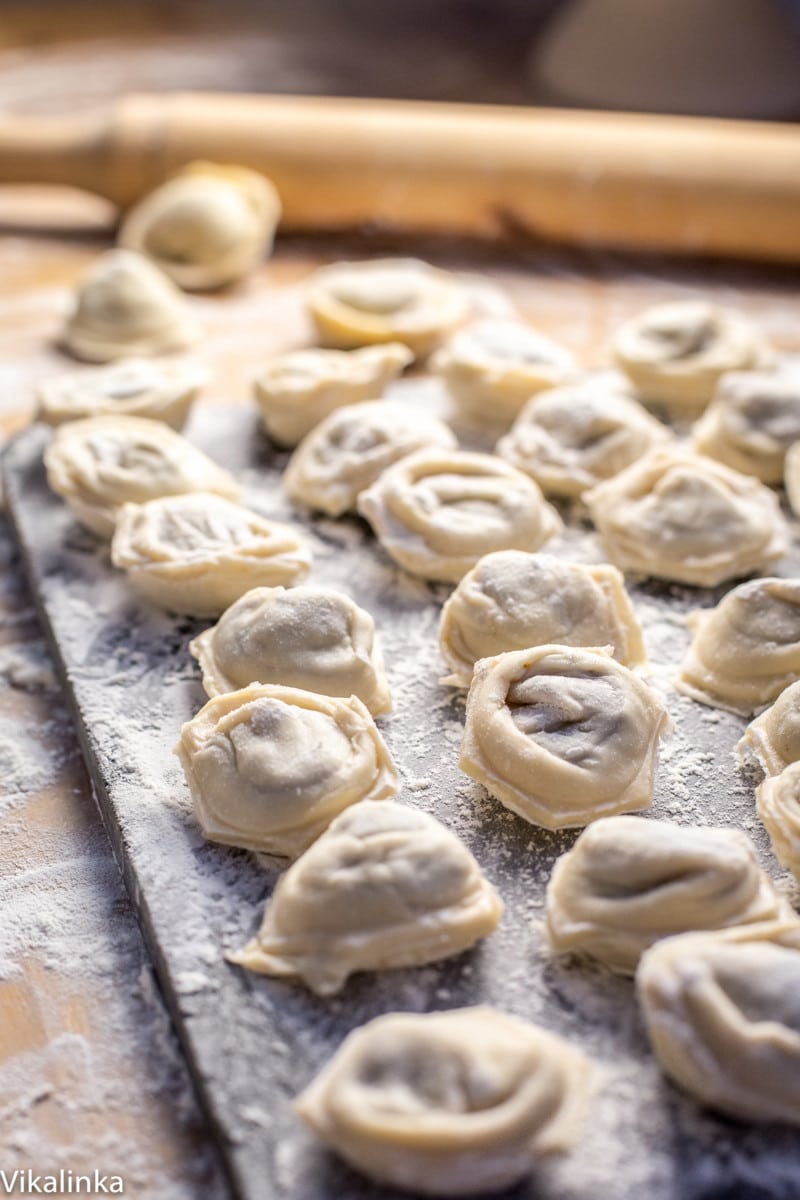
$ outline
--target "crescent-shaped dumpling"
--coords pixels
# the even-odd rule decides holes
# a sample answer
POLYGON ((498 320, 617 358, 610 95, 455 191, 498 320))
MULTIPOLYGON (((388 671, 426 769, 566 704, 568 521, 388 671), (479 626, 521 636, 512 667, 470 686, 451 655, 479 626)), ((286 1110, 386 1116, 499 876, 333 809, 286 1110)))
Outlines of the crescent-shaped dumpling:
POLYGON ((784 479, 784 469, 787 451, 800 437, 800 369, 784 369, 728 373, 721 378, 711 403, 693 430, 694 449, 743 473, 755 476, 767 484, 781 484, 784 479))
POLYGON ((160 420, 178 431, 185 423, 195 398, 208 379, 208 372, 196 362, 184 361, 163 362, 151 359, 127 359, 106 366, 89 368, 48 379, 38 387, 39 408, 37 417, 51 425, 97 416, 126 416, 160 420))
POLYGON ((747 750, 753 751, 767 775, 777 775, 789 765, 800 760, 800 682, 795 682, 783 690, 771 706, 749 724, 737 747, 737 753, 741 761, 745 760, 747 750))
POLYGON ((800 762, 794 761, 787 766, 779 773, 771 775, 761 783, 757 791, 757 807, 758 813, 769 835, 773 850, 781 865, 791 871, 795 878, 800 882, 800 762))

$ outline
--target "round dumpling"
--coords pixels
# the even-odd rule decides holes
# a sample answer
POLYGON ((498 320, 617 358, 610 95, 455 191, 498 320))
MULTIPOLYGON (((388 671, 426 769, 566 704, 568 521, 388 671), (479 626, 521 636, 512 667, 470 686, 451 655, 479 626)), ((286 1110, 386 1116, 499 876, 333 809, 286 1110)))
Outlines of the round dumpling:
POLYGON ((676 682, 677 689, 705 704, 747 716, 773 701, 787 686, 800 678, 800 579, 760 578, 733 588, 711 611, 699 611, 689 617, 695 633, 676 682))
POLYGON ((749 724, 737 747, 738 756, 743 761, 747 750, 752 750, 768 775, 780 774, 789 764, 800 761, 800 681, 785 688, 770 707, 749 724))
POLYGON ((452 674, 444 681, 458 687, 469 687, 475 661, 511 650, 519 650, 550 643, 578 646, 611 646, 614 657, 628 667, 642 665, 646 660, 641 628, 619 572, 610 565, 585 566, 548 555, 509 550, 486 555, 465 575, 443 607, 439 631, 439 648, 452 674))
POLYGON ((795 920, 734 928, 723 932, 690 934, 664 940, 645 952, 636 975, 638 995, 650 1043, 665 1073, 702 1103, 734 1117, 754 1122, 781 1121, 800 1126, 800 924, 795 920))
POLYGON ((389 342, 402 342, 417 358, 428 355, 451 330, 467 317, 470 305, 468 292, 453 275, 415 259, 378 259, 359 262, 342 262, 318 269, 308 282, 307 301, 322 345, 345 349, 389 342))
POLYGON ((800 370, 791 371, 784 369, 728 373, 721 378, 712 402, 695 428, 693 437, 695 449, 741 472, 755 476, 768 485, 783 483, 786 454, 791 445, 800 439, 800 370))
POLYGON ((272 183, 257 172, 241 167, 198 162, 190 164, 143 199, 124 219, 119 236, 120 245, 148 256, 180 287, 189 290, 213 289, 236 281, 251 271, 270 249, 281 212, 280 200, 272 183))
POLYGON ((788 546, 787 531, 776 496, 758 481, 702 456, 659 449, 586 494, 586 501, 609 558, 622 570, 695 585, 711 586, 764 569, 786 553, 788 546))
POLYGON ((787 912, 787 903, 780 901, 768 876, 761 870, 752 842, 737 829, 686 826, 631 816, 616 816, 597 821, 580 835, 572 850, 557 860, 547 891, 546 926, 551 948, 555 954, 577 954, 595 959, 616 971, 632 975, 642 953, 658 939, 686 931, 714 929, 776 919, 787 912))
POLYGON ((772 775, 761 783, 757 791, 757 807, 758 813, 769 835, 773 850, 781 865, 791 871, 795 878, 800 882, 800 762, 796 761, 786 766, 780 773, 772 775))
POLYGON ((509 652, 477 661, 467 701, 466 724, 459 766, 511 810, 530 822, 552 829, 585 825, 597 818, 650 806, 658 742, 668 726, 668 717, 657 695, 635 674, 614 660, 606 650, 547 645, 536 648, 509 652))
POLYGON ((95 262, 80 283, 73 310, 60 337, 64 347, 79 359, 101 363, 139 355, 155 355, 183 349, 196 339, 197 332, 188 315, 184 298, 168 277, 145 257, 132 251, 118 249, 106 253, 95 262))
POLYGON ((152 603, 167 610, 201 617, 218 616, 252 587, 293 584, 306 576, 311 566, 310 550, 291 527, 267 519, 221 497, 205 492, 157 499, 144 504, 127 504, 121 509, 111 547, 112 564, 126 571, 131 584, 152 603))
POLYGON ((376 1181, 426 1196, 467 1196, 502 1190, 531 1173, 541 1156, 568 1149, 576 1141, 594 1084, 594 1069, 590 1061, 561 1037, 486 1006, 444 1012, 386 1014, 351 1033, 327 1066, 296 1101, 295 1108, 306 1123, 347 1162, 376 1181))
POLYGON ((497 453, 533 478, 547 495, 575 497, 637 461, 655 445, 670 438, 669 431, 637 402, 625 385, 614 379, 590 376, 578 382, 546 391, 529 400, 509 432, 497 445, 497 453))
POLYGON ((795 516, 800 516, 800 440, 790 447, 786 455, 785 462, 784 479, 787 496, 791 509, 795 516))
POLYGON ((186 440, 161 422, 138 417, 102 416, 66 423, 58 428, 45 451, 44 458, 49 486, 62 498, 79 521, 100 536, 111 537, 120 508, 127 502, 141 503, 159 497, 197 491, 210 492, 231 498, 237 498, 240 490, 232 476, 186 440))
POLYGON ((368 520, 385 550, 405 570, 431 580, 457 582, 486 552, 503 549, 535 550, 561 529, 561 521, 554 509, 545 502, 536 483, 492 455, 453 451, 423 450, 399 461, 358 497, 358 512, 368 520))
POLYGON ((204 687, 209 697, 229 692, 256 682, 277 683, 331 696, 357 696, 374 716, 391 711, 391 697, 383 666, 383 659, 372 617, 344 594, 326 587, 299 586, 288 590, 282 587, 252 589, 235 602, 213 627, 203 633, 190 644, 190 652, 201 665, 204 687))
POLYGON ((376 481, 383 471, 399 460, 420 449, 433 448, 452 450, 457 448, 456 438, 447 425, 425 410, 394 401, 373 401, 337 409, 306 436, 289 461, 283 480, 286 491, 293 503, 336 516, 355 509, 358 495, 376 481))
POLYGON ((746 369, 759 363, 765 356, 765 342, 758 329, 740 312, 693 299, 660 305, 647 310, 622 325, 616 335, 614 349, 616 361, 635 386, 647 399, 669 405, 689 413, 700 412, 711 399, 718 380, 725 372, 746 369))
POLYGON ((496 929, 504 907, 492 885, 484 878, 475 859, 455 835, 426 813, 390 802, 364 801, 344 811, 279 881, 256 938, 230 959, 252 970, 279 977, 299 978, 320 996, 339 992, 350 975, 357 971, 421 965, 459 953, 496 929))
POLYGON ((111 415, 139 417, 161 421, 177 430, 184 425, 197 394, 207 381, 208 373, 199 364, 188 361, 159 362, 155 360, 127 359, 102 367, 94 367, 58 376, 41 384, 38 390, 39 405, 38 418, 52 425, 91 417, 111 415))
POLYGON ((481 425, 508 427, 530 397, 544 389, 554 387, 575 375, 578 369, 574 356, 566 349, 522 322, 513 319, 485 318, 461 329, 437 352, 432 366, 443 378, 461 416, 469 422, 481 425))
POLYGON ((205 836, 214 841, 290 858, 302 853, 346 807, 365 800, 382 801, 399 791, 398 775, 388 751, 368 711, 357 698, 333 698, 279 685, 256 684, 212 699, 183 728, 176 748, 191 792, 196 816, 205 836))

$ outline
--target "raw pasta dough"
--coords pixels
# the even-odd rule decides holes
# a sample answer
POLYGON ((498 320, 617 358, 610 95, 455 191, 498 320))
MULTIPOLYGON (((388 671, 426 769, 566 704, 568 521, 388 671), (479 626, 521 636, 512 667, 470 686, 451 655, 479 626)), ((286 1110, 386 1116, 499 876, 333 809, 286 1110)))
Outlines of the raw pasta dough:
POLYGON ((743 760, 748 749, 753 751, 767 774, 776 776, 790 764, 800 760, 800 681, 785 688, 770 707, 749 724, 737 747, 738 756, 743 760))
POLYGON ((366 800, 384 801, 398 792, 399 781, 392 759, 365 706, 356 698, 333 698, 279 685, 257 684, 212 699, 183 727, 176 751, 181 761, 204 835, 213 841, 293 858, 307 848, 347 806, 366 800))
POLYGON ((757 807, 758 813, 769 835, 774 852, 781 865, 791 871, 795 878, 800 882, 800 762, 794 761, 779 773, 772 775, 761 783, 757 791, 757 807))
POLYGON ((762 578, 745 583, 731 590, 713 610, 694 612, 689 619, 695 631, 692 643, 682 665, 676 685, 679 690, 703 703, 749 717, 775 699, 781 691, 800 677, 800 579, 762 578))
POLYGON ((668 726, 668 717, 657 694, 605 650, 546 645, 534 649, 509 652, 477 662, 467 701, 466 724, 459 766, 511 810, 527 820, 551 829, 584 825, 600 817, 650 807, 658 742, 668 726))
POLYGON ((378 479, 380 474, 395 462, 420 449, 433 448, 452 450, 457 448, 456 438, 450 429, 433 414, 400 402, 377 401, 350 405, 336 410, 306 436, 289 461, 283 480, 287 494, 295 504, 319 510, 334 517, 355 509, 358 495, 378 479))
POLYGON ((154 360, 128 359, 103 367, 95 367, 57 376, 41 384, 38 389, 39 406, 38 417, 52 425, 85 418, 108 415, 133 416, 162 421, 178 431, 185 424, 193 401, 208 379, 208 372, 197 363, 188 361, 162 362, 154 360))
POLYGON ((633 974, 642 953, 658 939, 690 930, 709 930, 775 919, 791 911, 780 901, 768 876, 761 870, 753 844, 745 835, 736 829, 687 826, 631 816, 616 816, 598 821, 581 834, 572 850, 557 860, 547 891, 546 912, 547 931, 552 950, 558 954, 579 954, 594 958, 620 973, 633 974))
POLYGON ((503 909, 501 900, 463 843, 432 816, 395 803, 363 801, 343 812, 278 882, 257 936, 232 960, 250 969, 273 976, 299 978, 320 996, 339 992, 352 972, 422 965, 461 952, 496 929, 503 909))
POLYGON ((786 455, 784 479, 788 501, 795 516, 800 516, 800 440, 788 450, 786 455))
POLYGON ((273 440, 284 446, 294 447, 325 418, 342 407, 378 399, 385 389, 413 359, 409 350, 398 342, 349 351, 312 349, 294 351, 275 358, 255 381, 255 392, 265 430, 273 440))
POLYGON ((387 1014, 356 1030, 296 1102, 296 1110, 311 1128, 349 1163, 373 1179, 423 1195, 464 1196, 504 1189, 528 1175, 542 1155, 568 1149, 577 1138, 594 1082, 594 1069, 589 1060, 562 1038, 512 1016, 484 1006, 446 1012, 387 1014))
POLYGON ((252 589, 235 602, 213 627, 203 633, 190 644, 190 651, 200 664, 206 693, 212 697, 256 682, 277 683, 331 696, 357 696, 374 716, 391 711, 391 697, 383 666, 383 659, 372 617, 345 595, 327 587, 299 586, 288 590, 282 587, 252 589))
POLYGON ((112 564, 126 571, 133 586, 154 604, 169 610, 196 616, 218 616, 250 588, 296 583, 307 575, 312 560, 308 547, 291 527, 267 519, 221 497, 205 493, 166 497, 143 504, 125 504, 120 512, 111 548, 112 564))
POLYGON ((439 648, 452 674, 444 681, 458 687, 469 687, 476 660, 506 652, 552 643, 580 646, 612 646, 614 657, 627 666, 643 665, 645 653, 641 629, 620 573, 612 565, 584 566, 544 554, 532 554, 511 550, 487 554, 465 575, 443 607, 439 631, 439 648))
POLYGON ((784 369, 728 373, 721 378, 713 400, 694 430, 694 446, 697 451, 720 461, 737 470, 757 477, 766 484, 783 483, 786 454, 791 445, 800 439, 800 370, 791 371, 784 369))
POLYGON ((382 474, 378 480, 358 497, 358 512, 368 520, 385 550, 403 569, 427 579, 456 582, 487 552, 509 548, 535 550, 561 529, 561 521, 554 509, 545 502, 536 483, 492 455, 452 451, 423 450, 401 460, 382 474))
POLYGON ((702 586, 710 586, 762 570, 784 555, 788 547, 787 530, 775 495, 754 479, 704 457, 683 452, 657 450, 586 494, 585 500, 609 558, 622 570, 702 586))

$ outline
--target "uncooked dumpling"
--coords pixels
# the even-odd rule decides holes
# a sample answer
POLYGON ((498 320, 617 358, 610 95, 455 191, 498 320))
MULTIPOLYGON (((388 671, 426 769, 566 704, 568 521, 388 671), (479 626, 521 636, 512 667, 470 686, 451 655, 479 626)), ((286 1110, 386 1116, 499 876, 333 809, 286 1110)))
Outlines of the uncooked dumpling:
POLYGON ((777 774, 790 764, 800 760, 800 681, 785 688, 770 707, 749 724, 737 747, 737 752, 743 760, 747 750, 752 750, 769 776, 777 774))
POLYGON ((324 587, 301 586, 293 588, 256 588, 246 593, 223 614, 218 623, 190 643, 190 651, 202 667, 204 688, 210 697, 255 683, 277 683, 331 696, 357 696, 374 716, 391 711, 391 698, 383 666, 383 659, 372 617, 343 593, 324 587))
POLYGON ((294 447, 325 418, 342 407, 379 399, 387 387, 414 358, 409 350, 398 342, 349 351, 312 349, 294 351, 275 358, 254 382, 255 392, 265 430, 273 440, 284 446, 294 447))
POLYGON ((97 416, 132 416, 161 421, 178 430, 185 424, 193 401, 208 379, 208 372, 196 362, 128 359, 105 366, 89 368, 48 379, 38 387, 39 409, 38 418, 52 425, 97 416))
POLYGON ((49 486, 63 498, 77 519, 100 536, 109 537, 113 534, 118 513, 126 502, 141 503, 159 497, 196 491, 211 492, 230 498, 238 498, 239 490, 233 477, 180 435, 158 421, 137 417, 103 416, 65 423, 58 428, 45 451, 44 458, 49 486))
POLYGON ((787 686, 800 678, 800 579, 761 578, 743 584, 731 590, 714 609, 695 612, 689 618, 695 632, 676 684, 679 690, 703 703, 747 716, 773 701, 787 686))
POLYGON ((439 633, 439 647, 451 673, 445 682, 468 688, 477 659, 551 643, 579 646, 611 646, 615 659, 630 667, 644 664, 645 654, 642 632, 620 573, 610 565, 585 566, 548 555, 511 550, 487 554, 465 575, 443 607, 439 633))
POLYGON ((285 585, 298 582, 308 574, 312 558, 306 544, 291 527, 267 519, 221 497, 206 492, 167 497, 140 505, 126 503, 120 512, 111 548, 112 564, 126 571, 132 585, 154 604, 171 611, 197 616, 218 616, 252 587, 285 585))
POLYGON ((295 504, 319 510, 334 517, 355 509, 358 495, 378 479, 380 474, 398 460, 423 448, 457 449, 457 441, 451 430, 433 414, 401 402, 377 401, 346 406, 335 411, 306 436, 289 461, 283 480, 288 495, 295 504))
POLYGON ((279 977, 299 978, 320 996, 339 992, 352 972, 421 965, 460 953, 494 930, 502 914, 502 902, 468 850, 456 836, 429 814, 394 803, 363 801, 344 811, 279 881, 257 936, 232 960, 252 970, 279 977))
POLYGON ((509 652, 477 661, 469 693, 460 767, 506 806, 526 820, 552 829, 585 825, 597 818, 651 806, 658 741, 668 727, 668 717, 659 698, 638 676, 614 660, 606 650, 549 645, 527 650, 509 652))
POLYGON ((757 807, 758 813, 768 833, 777 859, 786 868, 800 881, 800 761, 794 761, 777 774, 772 775, 761 783, 757 791, 757 807))
POLYGON ((717 933, 687 934, 660 942, 645 953, 637 973, 637 989, 647 1031, 655 1054, 666 1073, 700 1102, 734 1117, 754 1122, 781 1121, 800 1126, 800 924, 796 920, 741 927, 717 933))
POLYGON ((695 585, 708 586, 763 570, 787 552, 787 531, 776 496, 762 484, 706 457, 681 452, 657 450, 588 493, 585 498, 609 558, 622 570, 695 585))
POLYGON ((446 1012, 386 1014, 355 1030, 295 1104, 297 1112, 325 1143, 371 1179, 421 1195, 468 1196, 506 1189, 530 1173, 543 1155, 568 1149, 576 1141, 594 1085, 594 1068, 585 1056, 559 1036, 491 1008, 482 1006, 446 1012))
POLYGON ((415 259, 378 259, 359 262, 344 262, 321 268, 309 279, 307 300, 322 345, 344 349, 389 342, 402 342, 419 358, 428 355, 451 330, 466 318, 470 305, 469 294, 453 275, 415 259))
POLYGON ((187 312, 186 303, 181 293, 168 277, 145 257, 132 251, 119 249, 108 252, 93 264, 79 285, 72 314, 67 321, 62 334, 63 345, 79 359, 101 363, 139 355, 155 355, 182 349, 196 339, 197 331, 187 312))
POLYGON ((357 698, 333 698, 279 685, 257 684, 213 698, 182 729, 177 749, 192 795, 196 815, 205 836, 214 841, 293 858, 306 849, 344 808, 365 800, 382 801, 398 792, 399 778, 386 746, 366 708, 357 698))
POLYGON ((497 453, 533 478, 547 495, 574 497, 637 461, 654 446, 669 439, 669 431, 638 403, 626 385, 612 378, 590 376, 579 382, 546 391, 530 399, 517 418, 510 432, 497 444, 497 453))
POLYGON ((197 162, 187 166, 135 206, 125 218, 120 233, 120 245, 149 256, 179 287, 189 290, 213 289, 237 281, 255 267, 271 246, 281 212, 280 200, 274 186, 264 176, 243 167, 197 162))
POLYGON ((711 399, 718 380, 724 372, 751 368, 763 359, 766 351, 764 339, 758 329, 741 313, 705 301, 692 299, 664 304, 649 309, 623 324, 617 332, 614 345, 616 361, 638 390, 649 400, 663 403, 690 414, 700 412, 711 399))
POLYGON ((756 476, 767 485, 783 483, 786 454, 792 444, 800 440, 800 369, 783 369, 727 373, 720 379, 712 402, 695 428, 693 437, 695 449, 744 473, 756 476))
POLYGON ((523 322, 511 319, 484 318, 456 332, 446 345, 437 352, 432 366, 443 378, 461 416, 468 421, 479 425, 508 427, 531 396, 547 388, 553 388, 576 374, 578 367, 574 356, 566 349, 523 322))
POLYGON ((633 974, 641 954, 658 939, 686 931, 715 929, 775 919, 789 911, 785 901, 780 901, 768 876, 762 871, 752 842, 736 829, 687 826, 631 816, 616 816, 597 821, 581 834, 572 850, 557 860, 547 891, 546 922, 549 941, 555 954, 576 954, 593 958, 621 973, 633 974))
POLYGON ((800 440, 790 447, 786 455, 784 479, 787 496, 791 509, 795 516, 800 516, 800 440))
POLYGON ((561 529, 561 521, 554 509, 545 502, 537 485, 525 475, 492 455, 433 449, 420 451, 391 466, 358 500, 358 512, 369 521, 384 549, 403 569, 431 580, 457 582, 485 553, 503 549, 535 550, 561 529))

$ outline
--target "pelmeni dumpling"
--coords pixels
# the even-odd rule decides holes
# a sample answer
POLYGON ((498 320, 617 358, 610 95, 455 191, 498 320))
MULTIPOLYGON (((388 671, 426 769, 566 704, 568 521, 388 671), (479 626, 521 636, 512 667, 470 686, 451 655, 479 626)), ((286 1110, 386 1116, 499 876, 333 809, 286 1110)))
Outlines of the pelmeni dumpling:
POLYGON ((612 378, 587 376, 584 380, 546 391, 530 399, 517 418, 510 432, 497 443, 497 453, 533 478, 547 495, 574 497, 635 462, 656 445, 670 439, 669 431, 639 404, 625 384, 612 378))
POLYGON ((511 319, 485 318, 460 329, 436 355, 431 366, 442 376, 461 416, 473 424, 508 427, 531 396, 545 389, 554 387, 575 375, 579 369, 574 356, 566 349, 523 322, 511 319))
POLYGON ((784 481, 789 504, 795 516, 800 516, 800 440, 790 447, 786 455, 785 462, 784 481))
POLYGON ((616 333, 614 348, 616 362, 646 399, 666 404, 688 413, 700 412, 711 399, 718 380, 724 372, 746 369, 758 364, 765 357, 765 341, 759 330, 742 313, 701 300, 693 299, 660 305, 649 309, 623 324, 616 333))
POLYGON ((149 256, 179 287, 188 290, 214 289, 236 281, 252 270, 270 249, 281 212, 280 200, 272 183, 257 172, 242 167, 196 162, 184 167, 174 176, 140 201, 124 219, 119 235, 120 245, 149 256))
POLYGON ((184 425, 197 394, 208 381, 208 371, 196 362, 128 359, 105 366, 85 369, 48 379, 38 387, 39 408, 37 417, 51 425, 97 416, 132 416, 161 421, 179 431, 184 425))
POLYGON ((469 687, 475 661, 511 650, 519 650, 550 643, 578 646, 610 646, 616 659, 629 667, 643 665, 646 658, 641 628, 619 572, 609 565, 585 566, 548 555, 511 550, 487 554, 464 576, 443 607, 439 631, 439 648, 452 674, 444 681, 458 687, 469 687))
POLYGON ((714 609, 694 612, 689 619, 695 631, 693 641, 683 662, 676 685, 679 690, 705 704, 747 716, 773 701, 787 686, 800 678, 800 579, 762 578, 746 582, 731 590, 714 609))
POLYGON ((265 430, 273 440, 284 446, 294 447, 325 418, 342 407, 375 400, 413 359, 411 352, 402 344, 396 342, 349 351, 310 348, 277 356, 255 380, 254 387, 265 430))
POLYGON ((522 473, 492 455, 431 449, 420 451, 395 463, 358 497, 358 512, 368 520, 387 553, 407 571, 431 580, 456 582, 487 552, 504 549, 535 550, 561 530, 561 521, 554 509, 545 502, 537 485, 522 473))
POLYGON ((686 934, 659 942, 644 954, 637 973, 637 990, 650 1043, 664 1071, 701 1103, 734 1117, 754 1122, 781 1121, 800 1126, 800 924, 795 920, 749 925, 715 933, 686 934))
POLYGON ((94 263, 79 285, 73 311, 66 323, 61 338, 63 345, 79 359, 101 363, 139 355, 155 355, 183 349, 197 338, 197 329, 188 314, 182 294, 167 276, 145 257, 132 251, 117 249, 105 253, 94 263))
POLYGON ((395 803, 363 800, 344 811, 279 881, 257 936, 231 960, 255 971, 279 977, 299 978, 320 996, 339 992, 350 975, 358 971, 422 965, 459 953, 495 930, 503 911, 502 902, 463 843, 429 814, 395 803))
POLYGON ((779 773, 771 775, 761 783, 757 791, 757 807, 758 813, 769 835, 773 850, 780 864, 790 870, 796 879, 800 882, 800 761, 793 761, 779 773))
POLYGON ((609 558, 622 570, 700 586, 711 586, 764 569, 787 552, 789 538, 776 496, 764 485, 706 457, 672 450, 657 450, 584 496, 609 558))
POLYGON ((48 483, 65 501, 77 519, 100 536, 111 537, 120 508, 127 502, 141 503, 159 497, 196 491, 211 492, 230 498, 238 498, 239 490, 233 477, 180 435, 158 421, 138 417, 100 416, 63 424, 58 427, 44 454, 48 483))
POLYGON ((209 840, 292 858, 303 852, 347 806, 366 800, 383 801, 397 793, 400 784, 392 759, 366 707, 356 698, 333 698, 279 685, 256 684, 211 699, 184 727, 176 749, 189 784, 197 819, 209 840))
POLYGON ((770 707, 749 724, 737 747, 737 753, 743 762, 749 749, 753 751, 767 775, 778 775, 789 765, 800 760, 800 681, 785 688, 770 707))
POLYGON ((309 280, 307 295, 308 305, 322 345, 344 349, 390 342, 402 342, 417 358, 428 355, 451 330, 467 317, 470 306, 469 293, 451 273, 434 268, 420 260, 399 258, 337 263, 317 270, 309 280))
POLYGON ((686 931, 715 929, 775 919, 788 913, 786 902, 779 899, 769 877, 762 871, 752 842, 737 829, 688 826, 631 816, 615 816, 597 821, 580 835, 572 850, 557 860, 547 889, 546 926, 550 945, 555 954, 576 954, 596 959, 617 972, 633 974, 641 954, 658 939, 686 931))
POLYGON ((283 587, 257 588, 247 592, 224 613, 216 625, 205 631, 190 644, 190 652, 201 665, 204 688, 209 696, 230 692, 254 682, 277 683, 331 696, 357 696, 374 716, 391 711, 391 697, 383 665, 383 659, 372 616, 341 592, 318 586, 299 586, 287 590, 283 587))
POLYGON ((286 585, 301 581, 309 572, 312 557, 307 545, 291 527, 273 521, 209 492, 166 497, 143 504, 126 504, 121 509, 111 547, 112 564, 126 571, 131 584, 152 603, 167 610, 201 617, 218 616, 252 587, 286 585))
POLYGON ((349 405, 335 411, 306 436, 291 458, 283 477, 286 492, 295 504, 319 510, 334 517, 355 509, 358 495, 373 483, 392 464, 418 450, 428 448, 457 449, 457 441, 451 430, 433 414, 419 408, 392 401, 376 401, 349 405))
POLYGON ((614 660, 606 650, 547 645, 527 650, 509 652, 477 661, 467 701, 466 724, 459 766, 511 810, 530 822, 552 829, 585 825, 600 817, 645 808, 651 805, 658 741, 670 724, 659 697, 635 674, 614 660))
POLYGON ((695 449, 744 473, 756 476, 767 485, 783 483, 786 454, 791 445, 800 439, 800 369, 784 369, 727 373, 718 383, 713 400, 694 429, 693 438, 695 449))
POLYGON ((559 1036, 490 1007, 479 1007, 432 1013, 389 1013, 352 1032, 326 1067, 296 1101, 295 1110, 324 1141, 354 1167, 376 1181, 426 1196, 468 1196, 506 1189, 530 1173, 543 1155, 566 1150, 576 1141, 595 1083, 594 1067, 584 1055, 559 1036))

